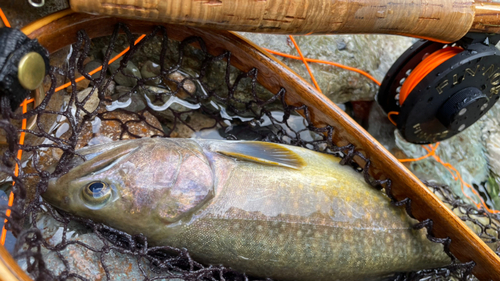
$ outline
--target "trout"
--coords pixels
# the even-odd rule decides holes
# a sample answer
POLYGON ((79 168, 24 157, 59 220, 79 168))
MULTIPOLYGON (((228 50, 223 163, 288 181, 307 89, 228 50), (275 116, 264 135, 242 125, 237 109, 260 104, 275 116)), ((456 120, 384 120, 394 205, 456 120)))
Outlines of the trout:
POLYGON ((252 141, 231 141, 163 138, 145 138, 136 140, 120 141, 86 147, 77 151, 82 157, 73 158, 69 172, 57 178, 51 178, 43 198, 57 208, 107 225, 133 235, 142 234, 146 236, 150 244, 187 248, 193 258, 207 264, 221 264, 252 276, 274 278, 280 280, 378 280, 397 273, 450 265, 450 258, 444 253, 442 245, 433 243, 426 238, 425 231, 412 229, 414 221, 401 209, 393 206, 384 194, 368 185, 360 174, 351 168, 339 164, 340 158, 294 146, 252 141))

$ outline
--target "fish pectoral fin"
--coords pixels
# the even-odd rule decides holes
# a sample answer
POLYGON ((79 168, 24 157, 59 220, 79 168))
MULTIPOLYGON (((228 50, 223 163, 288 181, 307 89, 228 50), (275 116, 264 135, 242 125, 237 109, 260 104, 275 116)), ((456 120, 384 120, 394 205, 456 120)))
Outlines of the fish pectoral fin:
POLYGON ((302 169, 305 165, 304 159, 299 155, 285 146, 280 144, 255 141, 238 141, 236 142, 228 143, 222 147, 217 148, 216 152, 228 156, 241 160, 254 162, 262 164, 280 166, 295 169, 302 169))

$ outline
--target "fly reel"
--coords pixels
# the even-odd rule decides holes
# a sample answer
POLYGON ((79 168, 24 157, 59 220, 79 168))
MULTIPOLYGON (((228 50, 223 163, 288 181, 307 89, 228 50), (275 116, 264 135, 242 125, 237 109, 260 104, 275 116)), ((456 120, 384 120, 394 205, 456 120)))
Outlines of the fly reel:
POLYGON ((462 40, 450 45, 423 40, 419 41, 409 48, 393 65, 384 79, 376 99, 397 127, 401 134, 407 141, 418 144, 427 144, 447 139, 461 132, 474 123, 488 111, 500 97, 500 51, 494 46, 500 39, 499 35, 491 36, 480 34, 468 34, 462 40))

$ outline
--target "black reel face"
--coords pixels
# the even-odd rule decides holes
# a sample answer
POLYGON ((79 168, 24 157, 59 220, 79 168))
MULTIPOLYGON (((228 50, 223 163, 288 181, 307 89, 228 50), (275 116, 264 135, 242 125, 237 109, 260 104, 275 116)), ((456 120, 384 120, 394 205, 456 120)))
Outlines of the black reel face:
POLYGON ((488 111, 500 97, 500 52, 494 45, 481 42, 463 45, 464 50, 438 66, 423 78, 408 95, 402 105, 399 104, 399 94, 401 87, 413 69, 428 55, 445 47, 447 45, 421 40, 408 49, 396 62, 387 73, 376 99, 387 113, 394 111, 399 114, 392 117, 402 135, 407 141, 418 144, 424 144, 436 142, 449 138, 461 132, 474 123, 488 111))

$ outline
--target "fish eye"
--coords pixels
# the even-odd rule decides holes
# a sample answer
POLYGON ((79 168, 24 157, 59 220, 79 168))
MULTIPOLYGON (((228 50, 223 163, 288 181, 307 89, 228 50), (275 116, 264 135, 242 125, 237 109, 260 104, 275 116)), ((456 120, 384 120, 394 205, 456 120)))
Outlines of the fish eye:
POLYGON ((105 203, 110 197, 111 195, 111 189, 107 183, 100 181, 95 181, 86 185, 82 193, 84 199, 89 203, 94 204, 92 205, 105 203))

